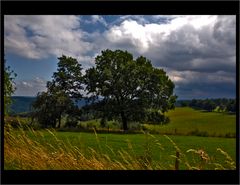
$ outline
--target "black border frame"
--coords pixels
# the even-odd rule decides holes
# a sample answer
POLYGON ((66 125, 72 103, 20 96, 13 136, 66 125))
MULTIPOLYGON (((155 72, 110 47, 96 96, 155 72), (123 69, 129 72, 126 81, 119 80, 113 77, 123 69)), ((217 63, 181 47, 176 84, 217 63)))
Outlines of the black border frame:
MULTIPOLYGON (((138 15, 142 14, 149 15, 149 14, 176 15, 200 15, 204 14, 215 15, 236 15, 236 65, 236 92, 237 104, 239 105, 239 20, 239 1, 137 1, 104 1, 98 0, 96 1, 10 1, 2 1, 1 4, 2 9, 1 18, 1 27, 2 33, 4 29, 3 25, 4 15, 32 15, 36 14, 45 15, 52 15, 57 14, 62 15, 77 14, 81 15, 96 14, 103 15, 101 14, 120 15, 133 14, 138 15)), ((204 183, 219 184, 239 184, 239 165, 236 170, 218 171, 205 170, 203 171, 148 171, 141 170, 137 171, 96 171, 92 170, 88 171, 71 171, 67 170, 51 171, 45 170, 41 171, 19 170, 4 170, 4 166, 3 159, 4 155, 3 150, 3 134, 1 131, 1 176, 2 174, 1 182, 5 184, 42 184, 46 183, 57 184, 115 184, 122 184, 126 183, 135 184, 159 184, 163 183, 168 184, 178 183, 191 184, 200 184, 204 183)), ((237 134, 238 137, 236 149, 237 155, 237 160, 236 164, 239 164, 239 106, 237 108, 236 124, 237 134)), ((1 43, 1 56, 2 62, 4 52, 3 43, 1 43)), ((1 104, 3 107, 3 90, 1 90, 1 104)), ((1 74, 3 74, 3 61, 1 64, 1 74)), ((4 42, 4 34, 1 35, 1 41, 4 42)), ((3 123, 3 117, 1 111, 1 123, 3 123)), ((1 130, 3 130, 3 124, 1 124, 1 130)), ((1 77, 1 85, 3 81, 1 77)))

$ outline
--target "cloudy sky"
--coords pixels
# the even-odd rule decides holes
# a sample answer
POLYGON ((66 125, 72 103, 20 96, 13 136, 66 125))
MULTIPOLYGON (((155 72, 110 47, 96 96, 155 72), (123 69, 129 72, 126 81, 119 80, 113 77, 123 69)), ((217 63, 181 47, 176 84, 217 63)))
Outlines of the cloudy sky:
POLYGON ((17 89, 14 95, 21 96, 35 96, 37 92, 45 90, 46 81, 50 80, 53 73, 57 67, 57 58, 63 54, 77 58, 82 65, 84 69, 94 66, 94 59, 103 49, 118 49, 127 50, 132 53, 135 57, 142 55, 150 59, 155 67, 163 68, 175 84, 175 92, 179 99, 206 98, 231 97, 235 97, 236 88, 236 16, 230 16, 204 15, 186 16, 170 15, 166 16, 160 15, 147 16, 139 15, 109 16, 88 15, 80 16, 50 16, 44 15, 28 16, 4 15, 4 44, 5 56, 7 63, 18 75, 15 80, 17 89))

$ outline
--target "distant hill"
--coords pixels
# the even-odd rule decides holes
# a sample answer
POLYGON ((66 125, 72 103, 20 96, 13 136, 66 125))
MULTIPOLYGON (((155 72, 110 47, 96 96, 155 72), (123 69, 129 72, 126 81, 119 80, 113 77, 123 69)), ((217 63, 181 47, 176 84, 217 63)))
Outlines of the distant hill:
MULTIPOLYGON (((12 104, 10 108, 10 113, 12 114, 16 114, 25 112, 29 112, 31 111, 31 107, 32 103, 36 100, 36 97, 32 97, 18 96, 13 96, 12 99, 12 104)), ((85 100, 82 100, 78 101, 78 106, 81 107, 85 105, 86 103, 86 101, 85 100)))
MULTIPOLYGON (((19 96, 13 96, 12 98, 13 102, 10 108, 12 114, 16 114, 26 112, 30 112, 31 110, 31 105, 36 99, 36 97, 19 96)), ((176 107, 180 107, 183 101, 184 102, 190 102, 190 100, 178 100, 175 104, 176 107)), ((86 103, 86 101, 85 100, 82 100, 78 101, 78 106, 81 107, 85 105, 86 103)))
POLYGON ((30 112, 31 110, 31 105, 36 99, 36 97, 31 97, 17 96, 13 96, 12 99, 12 104, 10 108, 10 112, 14 114, 25 112, 30 112))
POLYGON ((176 108, 177 107, 181 107, 185 104, 188 104, 192 101, 190 100, 177 100, 175 103, 176 108))

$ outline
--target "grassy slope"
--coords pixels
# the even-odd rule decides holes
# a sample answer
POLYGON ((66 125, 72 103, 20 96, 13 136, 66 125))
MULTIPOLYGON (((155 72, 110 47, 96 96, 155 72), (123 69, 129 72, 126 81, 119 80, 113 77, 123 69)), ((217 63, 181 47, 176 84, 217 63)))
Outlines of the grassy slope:
POLYGON ((207 135, 214 136, 225 136, 226 134, 235 135, 236 133, 236 116, 227 114, 219 113, 207 112, 203 112, 198 110, 194 110, 191 108, 186 107, 182 108, 175 108, 175 110, 170 111, 166 114, 170 117, 170 123, 166 125, 161 126, 159 125, 144 125, 150 130, 154 130, 157 132, 169 134, 175 134, 175 128, 178 134, 183 134, 185 135, 197 130, 201 132, 205 132, 209 134, 207 135))

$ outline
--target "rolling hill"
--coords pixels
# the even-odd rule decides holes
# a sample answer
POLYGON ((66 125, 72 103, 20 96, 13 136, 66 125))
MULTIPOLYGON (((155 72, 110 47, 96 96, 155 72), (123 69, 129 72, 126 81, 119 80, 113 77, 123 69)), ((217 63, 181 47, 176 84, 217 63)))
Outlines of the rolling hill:
MULTIPOLYGON (((32 103, 36 100, 36 97, 19 96, 12 96, 12 104, 10 108, 10 113, 12 114, 16 114, 25 112, 29 112, 31 111, 31 107, 32 103)), ((78 106, 81 107, 85 105, 86 103, 86 101, 85 100, 82 100, 78 101, 78 106)))

